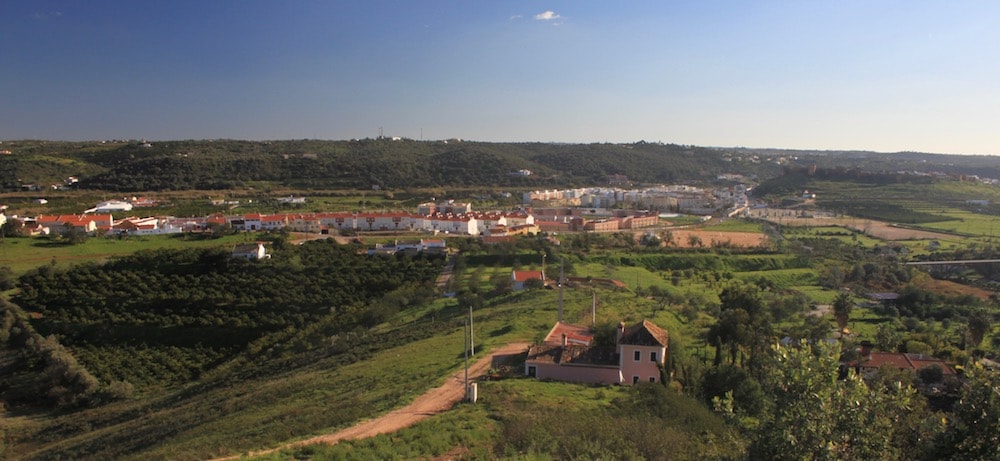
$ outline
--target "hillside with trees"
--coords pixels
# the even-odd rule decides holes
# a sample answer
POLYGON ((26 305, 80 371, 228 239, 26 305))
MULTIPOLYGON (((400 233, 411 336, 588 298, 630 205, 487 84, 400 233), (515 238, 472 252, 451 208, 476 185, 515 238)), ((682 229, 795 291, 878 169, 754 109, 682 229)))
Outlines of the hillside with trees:
MULTIPOLYGON (((318 240, 299 245, 280 245, 271 260, 254 262, 232 257, 228 249, 157 250, 116 258, 104 264, 82 264, 64 270, 45 265, 20 276, 19 289, 6 311, 12 325, 26 323, 18 328, 22 336, 29 331, 46 341, 69 349, 95 382, 143 391, 152 386, 185 384, 242 353, 260 352, 269 337, 325 324, 344 332, 377 324, 407 306, 424 302, 433 294, 427 284, 441 271, 442 257, 404 257, 372 258, 357 254, 356 247, 338 245, 329 240, 318 240), (378 303, 378 299, 391 295, 392 302, 378 303)), ((12 376, 26 376, 35 366, 27 359, 2 381, 0 395, 8 406, 45 404, 46 394, 23 389, 12 376)), ((97 397, 92 385, 71 402, 97 397)), ((11 339, 14 347, 36 341, 16 336, 11 339)))
POLYGON ((463 141, 427 142, 408 140, 367 139, 350 141, 171 141, 148 144, 133 142, 111 143, 66 143, 6 142, 14 153, 0 158, 0 184, 6 192, 19 189, 21 185, 59 183, 70 175, 79 178, 78 188, 127 192, 199 189, 224 189, 244 187, 253 183, 269 183, 292 188, 369 189, 373 186, 389 189, 437 187, 445 186, 542 187, 607 184, 607 175, 623 175, 638 183, 660 183, 678 180, 709 180, 731 168, 718 152, 703 148, 642 143, 628 145, 606 144, 489 143, 463 141), (528 176, 515 174, 520 170, 532 171, 528 176))
POLYGON ((848 174, 897 176, 899 171, 941 172, 959 175, 1000 175, 1000 164, 992 157, 901 153, 894 154, 701 148, 694 146, 640 142, 625 144, 489 143, 466 141, 426 141, 379 139, 345 141, 295 140, 276 141, 196 140, 146 143, 133 141, 89 142, 5 141, 4 146, 13 153, 0 157, 0 191, 16 191, 27 185, 45 186, 61 183, 70 176, 80 179, 75 188, 122 192, 201 190, 223 190, 264 184, 295 189, 393 189, 447 187, 495 187, 542 188, 607 185, 609 175, 621 175, 636 184, 714 181, 719 174, 736 173, 767 179, 780 175, 782 167, 816 167, 848 174), (531 170, 531 176, 514 174, 520 170, 531 170))

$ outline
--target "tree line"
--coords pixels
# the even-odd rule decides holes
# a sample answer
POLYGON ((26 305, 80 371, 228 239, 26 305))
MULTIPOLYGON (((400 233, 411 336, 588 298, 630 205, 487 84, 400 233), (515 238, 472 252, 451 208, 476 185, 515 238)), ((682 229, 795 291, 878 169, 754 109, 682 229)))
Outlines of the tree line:
POLYGON ((261 142, 228 140, 160 142, 147 146, 134 142, 91 147, 69 144, 53 144, 19 151, 19 155, 0 158, 0 188, 5 191, 18 190, 23 181, 35 181, 45 185, 76 175, 80 180, 76 188, 129 192, 197 189, 218 190, 244 187, 251 182, 270 182, 293 188, 368 189, 373 185, 389 189, 444 187, 561 187, 608 184, 608 175, 623 175, 633 182, 652 183, 709 180, 731 168, 720 153, 708 149, 658 144, 588 144, 580 145, 537 143, 425 142, 408 140, 365 139, 350 141, 312 141, 308 140, 261 142), (511 174, 520 170, 531 170, 530 176, 511 174))

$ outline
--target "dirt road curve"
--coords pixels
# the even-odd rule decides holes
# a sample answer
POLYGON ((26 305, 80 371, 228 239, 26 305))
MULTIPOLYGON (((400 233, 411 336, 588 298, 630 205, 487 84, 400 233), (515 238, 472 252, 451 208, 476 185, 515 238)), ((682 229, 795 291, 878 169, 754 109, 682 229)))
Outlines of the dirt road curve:
MULTIPOLYGON (((410 404, 373 419, 362 421, 351 427, 335 432, 292 443, 274 449, 254 452, 250 452, 251 456, 267 454, 276 451, 294 447, 321 443, 334 444, 342 440, 360 439, 397 431, 436 414, 449 410, 464 397, 463 384, 466 372, 462 369, 450 376, 443 385, 428 391, 414 400, 410 404)), ((490 352, 486 355, 481 356, 469 368, 469 379, 481 376, 490 369, 495 359, 527 351, 528 343, 512 343, 490 352)), ((238 456, 220 459, 238 459, 238 456)))

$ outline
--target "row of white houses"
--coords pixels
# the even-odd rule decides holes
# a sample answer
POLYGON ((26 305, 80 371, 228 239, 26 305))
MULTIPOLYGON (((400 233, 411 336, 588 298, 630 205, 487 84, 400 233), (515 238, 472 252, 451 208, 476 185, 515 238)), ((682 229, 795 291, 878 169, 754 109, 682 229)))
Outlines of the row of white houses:
MULTIPOLYGON (((290 231, 322 234, 338 232, 344 230, 369 231, 422 231, 466 235, 489 234, 490 229, 501 229, 534 224, 534 217, 525 211, 505 212, 434 213, 426 215, 402 212, 381 212, 359 213, 348 212, 275 214, 269 215, 255 213, 226 216, 219 214, 204 217, 182 218, 167 217, 125 218, 116 220, 109 214, 57 215, 32 218, 10 217, 17 221, 26 234, 35 235, 64 232, 71 228, 91 234, 99 232, 112 234, 149 235, 204 231, 216 226, 230 226, 237 231, 266 231, 286 229, 290 231)), ((0 214, 0 225, 7 218, 0 214)))
POLYGON ((421 214, 402 212, 368 213, 320 213, 264 215, 260 214, 249 214, 227 218, 227 222, 236 230, 246 231, 286 229, 299 232, 322 233, 345 230, 372 231, 421 231, 469 235, 486 234, 491 229, 503 226, 508 227, 534 223, 534 216, 522 211, 501 213, 478 213, 474 212, 458 214, 446 213, 421 214))

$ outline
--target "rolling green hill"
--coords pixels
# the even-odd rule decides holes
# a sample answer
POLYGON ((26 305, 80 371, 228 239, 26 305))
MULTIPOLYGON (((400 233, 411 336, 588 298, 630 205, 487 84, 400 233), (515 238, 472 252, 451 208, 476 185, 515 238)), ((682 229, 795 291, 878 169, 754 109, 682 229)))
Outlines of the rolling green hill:
POLYGON ((445 187, 505 187, 532 188, 607 185, 609 175, 622 175, 635 184, 712 181, 722 173, 736 173, 765 179, 780 176, 782 169, 817 167, 824 171, 856 176, 876 174, 897 177, 901 171, 929 172, 1000 177, 1000 160, 989 156, 961 156, 909 153, 795 151, 771 149, 712 148, 641 142, 626 144, 492 143, 453 140, 434 141, 366 139, 345 141, 299 140, 267 141, 215 140, 187 140, 144 143, 134 141, 102 142, 5 141, 2 146, 12 154, 0 156, 0 191, 15 191, 28 184, 47 186, 60 183, 71 175, 79 179, 79 189, 129 192, 201 189, 218 190, 264 184, 293 189, 370 189, 373 185, 386 189, 445 187), (513 174, 521 169, 533 172, 527 176, 513 174))
MULTIPOLYGON (((264 182, 291 188, 368 189, 375 185, 391 189, 450 186, 482 186, 533 187, 607 184, 607 175, 625 175, 632 181, 644 183, 713 179, 720 173, 733 172, 732 164, 716 151, 702 148, 642 143, 626 145, 612 144, 581 145, 536 143, 426 142, 407 140, 366 140, 351 141, 167 141, 145 146, 137 142, 103 143, 7 142, 3 145, 14 153, 0 157, 0 187, 8 191, 16 190, 23 184, 56 184, 70 176, 79 177, 79 188, 115 191, 147 191, 201 189, 224 189, 244 186, 252 182, 264 182), (531 170, 530 177, 513 174, 519 170, 531 170)), ((761 172, 773 172, 773 167, 760 167, 761 172)))

